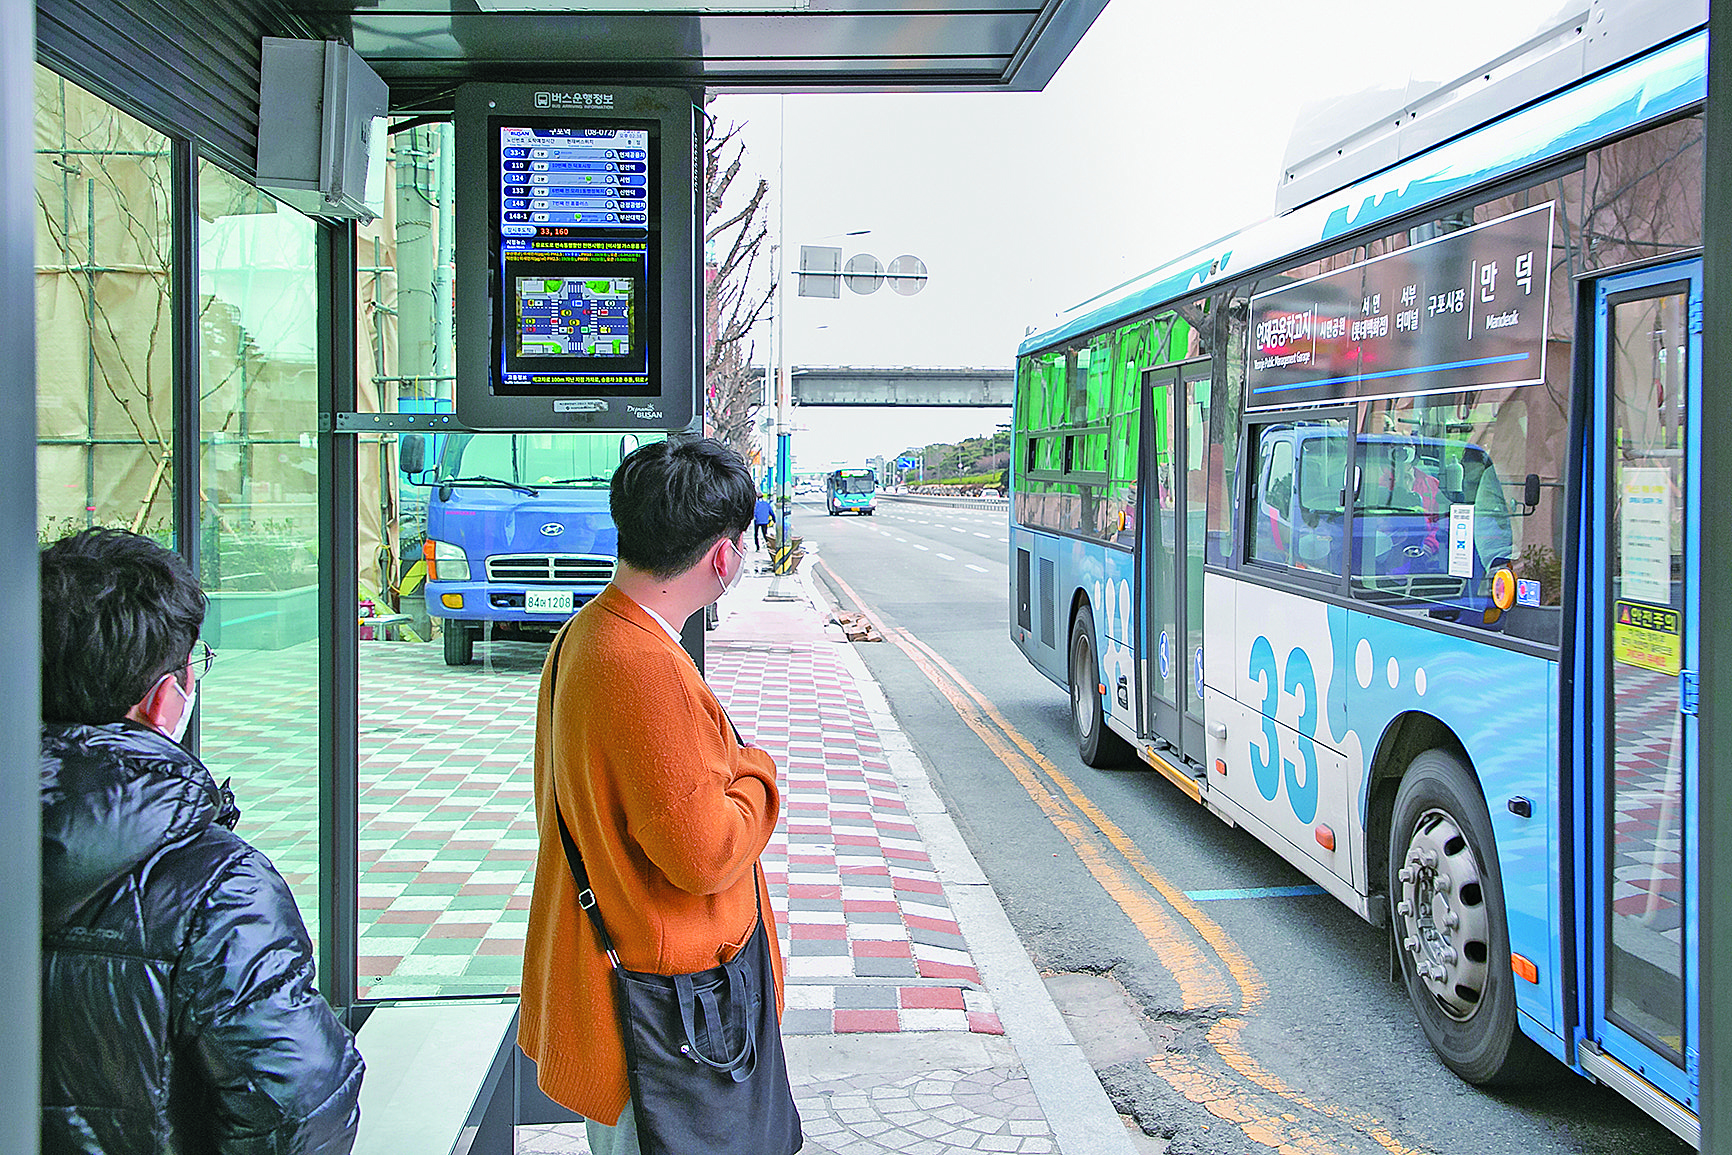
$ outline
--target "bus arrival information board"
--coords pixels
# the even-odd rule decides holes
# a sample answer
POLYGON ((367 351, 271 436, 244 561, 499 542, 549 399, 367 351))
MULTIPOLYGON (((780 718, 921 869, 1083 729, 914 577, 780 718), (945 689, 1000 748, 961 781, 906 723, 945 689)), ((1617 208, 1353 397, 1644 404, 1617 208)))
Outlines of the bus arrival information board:
POLYGON ((1549 203, 1425 241, 1380 257, 1254 296, 1251 303, 1252 348, 1248 377, 1251 394, 1248 409, 1463 389, 1534 384, 1544 381, 1553 205, 1549 203))
POLYGON ((500 381, 503 388, 559 389, 571 385, 647 386, 649 373, 643 316, 650 261, 650 132, 641 128, 544 126, 503 123, 496 125, 498 154, 498 234, 511 318, 501 349, 500 381))

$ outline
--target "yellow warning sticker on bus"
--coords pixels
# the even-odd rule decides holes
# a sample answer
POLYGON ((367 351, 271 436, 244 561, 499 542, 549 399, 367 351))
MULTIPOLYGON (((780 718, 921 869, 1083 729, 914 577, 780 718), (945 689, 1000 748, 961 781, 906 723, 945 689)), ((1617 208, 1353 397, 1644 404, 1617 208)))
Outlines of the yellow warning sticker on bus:
POLYGON ((1682 643, 1679 612, 1671 608, 1619 600, 1616 604, 1613 637, 1615 661, 1628 665, 1672 675, 1680 673, 1682 662, 1682 643))

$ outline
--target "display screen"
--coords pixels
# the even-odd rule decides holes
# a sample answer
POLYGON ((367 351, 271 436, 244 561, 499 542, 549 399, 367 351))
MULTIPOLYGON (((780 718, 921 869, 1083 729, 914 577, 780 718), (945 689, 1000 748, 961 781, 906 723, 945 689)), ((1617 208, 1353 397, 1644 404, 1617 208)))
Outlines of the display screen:
POLYGON ((652 274, 656 266, 653 195, 654 135, 646 125, 576 125, 531 117, 492 118, 497 266, 494 330, 499 366, 498 389, 505 394, 562 395, 578 390, 636 394, 650 391, 657 326, 652 274))
POLYGON ((1250 409, 1536 383, 1545 381, 1553 204, 1547 203, 1255 296, 1251 304, 1253 348, 1249 366, 1250 409))

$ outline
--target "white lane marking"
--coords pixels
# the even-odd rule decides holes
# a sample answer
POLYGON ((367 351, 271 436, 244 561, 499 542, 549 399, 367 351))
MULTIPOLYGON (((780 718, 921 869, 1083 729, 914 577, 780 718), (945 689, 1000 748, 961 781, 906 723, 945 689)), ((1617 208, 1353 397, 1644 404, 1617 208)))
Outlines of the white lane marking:
POLYGON ((1001 543, 1008 544, 1010 539, 1006 538, 1000 538, 997 540, 1001 543))
POLYGON ((973 534, 973 536, 985 539, 989 538, 990 535, 976 531, 973 534))
POLYGON ((968 531, 961 527, 952 526, 952 531, 959 533, 967 533, 968 531))
POLYGON ((988 573, 989 571, 980 566, 972 564, 967 564, 966 568, 982 574, 988 573))
POLYGON ((952 561, 957 560, 952 556, 941 552, 934 555, 943 560, 952 561))
POLYGON ((928 551, 929 547, 925 545, 917 543, 914 543, 914 548, 923 551, 928 551))
POLYGON ((897 536, 895 540, 902 543, 906 543, 907 539, 903 537, 897 536))

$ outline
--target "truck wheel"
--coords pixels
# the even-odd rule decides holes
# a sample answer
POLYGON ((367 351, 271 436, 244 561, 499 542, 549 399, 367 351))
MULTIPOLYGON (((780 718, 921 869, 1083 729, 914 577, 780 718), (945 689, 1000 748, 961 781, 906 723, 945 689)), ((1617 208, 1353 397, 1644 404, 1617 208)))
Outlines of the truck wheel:
POLYGON ((461 666, 470 664, 473 659, 474 636, 463 623, 453 620, 446 620, 443 626, 443 655, 445 664, 449 666, 461 666))
POLYGON ((1092 610, 1085 604, 1076 616, 1071 632, 1069 650, 1069 674, 1073 727, 1082 761, 1090 767, 1103 768, 1126 765, 1132 760, 1134 751, 1128 742, 1107 727, 1101 703, 1100 682, 1092 610))
POLYGON ((1532 1071, 1541 1052, 1518 1028, 1503 891, 1487 809, 1472 774, 1454 754, 1436 748, 1416 756, 1396 792, 1387 865, 1393 929, 1404 982, 1426 1037, 1445 1065, 1467 1082, 1484 1085, 1519 1082, 1532 1071))

